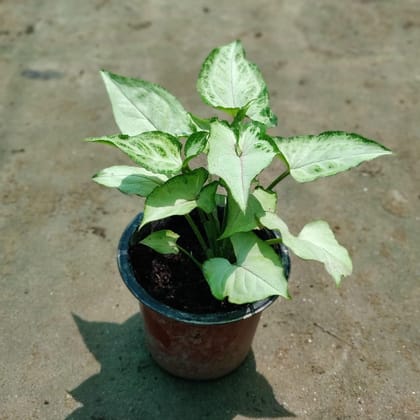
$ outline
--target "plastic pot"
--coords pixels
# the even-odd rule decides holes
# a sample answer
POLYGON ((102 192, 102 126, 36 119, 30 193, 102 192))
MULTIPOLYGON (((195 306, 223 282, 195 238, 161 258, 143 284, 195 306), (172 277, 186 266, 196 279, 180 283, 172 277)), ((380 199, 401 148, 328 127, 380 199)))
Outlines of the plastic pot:
MULTIPOLYGON (((238 367, 245 359, 249 353, 254 335, 262 312, 276 300, 277 295, 245 306, 229 312, 205 314, 196 314, 184 312, 170 307, 153 298, 141 285, 136 278, 130 259, 129 252, 130 240, 141 222, 143 214, 139 213, 127 227, 123 233, 118 246, 118 264, 121 276, 127 287, 138 300, 143 318, 146 343, 153 358, 163 369, 176 376, 195 380, 214 379, 226 375, 238 367)), ((287 248, 281 246, 277 248, 282 260, 286 278, 288 278, 290 269, 290 261, 287 248)))

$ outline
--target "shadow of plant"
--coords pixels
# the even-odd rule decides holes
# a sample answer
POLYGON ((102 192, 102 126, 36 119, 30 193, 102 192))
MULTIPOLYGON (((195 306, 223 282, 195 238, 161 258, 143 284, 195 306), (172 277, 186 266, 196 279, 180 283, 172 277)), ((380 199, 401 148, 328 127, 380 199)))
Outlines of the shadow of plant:
POLYGON ((176 378, 164 372, 156 366, 146 350, 141 319, 138 315, 134 315, 122 324, 86 321, 73 314, 75 321, 87 347, 101 365, 101 369, 99 373, 89 378, 69 393, 83 405, 68 416, 67 420, 154 419, 206 419, 229 420, 240 414, 247 416, 264 418, 295 417, 295 415, 284 408, 276 401, 272 388, 263 376, 256 372, 255 360, 252 353, 238 370, 224 378, 212 381, 195 382, 176 378))

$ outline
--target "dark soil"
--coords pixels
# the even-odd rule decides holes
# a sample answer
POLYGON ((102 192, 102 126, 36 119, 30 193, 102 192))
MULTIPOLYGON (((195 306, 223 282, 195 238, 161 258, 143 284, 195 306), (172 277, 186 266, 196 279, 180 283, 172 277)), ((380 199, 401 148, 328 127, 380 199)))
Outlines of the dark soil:
MULTIPOLYGON (((136 244, 132 244, 129 251, 130 257, 137 280, 148 293, 156 299, 173 308, 192 313, 212 313, 230 311, 242 306, 229 303, 227 300, 220 301, 214 298, 202 273, 194 263, 183 253, 163 255, 146 246, 138 244, 138 239, 136 244)), ((185 250, 192 251, 195 257, 200 261, 204 260, 200 247, 185 218, 176 216, 164 221, 153 224, 142 237, 146 236, 151 230, 170 229, 180 235, 178 242, 185 250)))

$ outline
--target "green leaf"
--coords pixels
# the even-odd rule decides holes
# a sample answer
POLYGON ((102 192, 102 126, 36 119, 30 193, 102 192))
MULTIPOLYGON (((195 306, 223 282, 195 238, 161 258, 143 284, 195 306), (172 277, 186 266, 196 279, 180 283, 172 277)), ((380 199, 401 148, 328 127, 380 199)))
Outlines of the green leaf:
POLYGON ((216 117, 212 117, 207 119, 205 118, 201 118, 190 113, 189 112, 189 117, 190 117, 193 124, 193 125, 197 131, 207 131, 207 133, 210 129, 210 123, 218 118, 216 117))
POLYGON ((183 215, 188 213, 197 207, 197 201, 200 195, 201 190, 208 176, 207 171, 201 167, 191 172, 173 177, 164 184, 156 188, 146 199, 144 211, 144 215, 140 228, 152 221, 163 219, 175 215, 183 215))
POLYGON ((252 232, 245 232, 234 234, 231 238, 236 258, 236 263, 232 264, 227 260, 223 258, 213 258, 206 261, 203 265, 203 272, 213 294, 216 298, 221 300, 227 297, 230 302, 239 304, 257 301, 275 295, 280 295, 286 298, 289 298, 287 287, 287 283, 279 257, 271 247, 261 240, 252 232))
POLYGON ((264 190, 263 188, 256 188, 253 193, 253 195, 259 202, 265 212, 274 212, 276 211, 277 201, 277 195, 275 192, 271 191, 264 190))
POLYGON ((153 173, 157 173, 171 175, 178 173, 182 169, 181 144, 178 139, 166 133, 160 132, 148 132, 135 136, 119 135, 107 136, 95 138, 89 138, 85 141, 94 142, 99 142, 112 145, 116 147, 126 154, 136 163, 142 166, 153 173))
POLYGON ((324 264, 326 270, 334 279, 338 286, 341 281, 341 277, 350 275, 352 271, 352 263, 349 255, 346 249, 337 242, 332 231, 327 223, 323 221, 315 221, 305 225, 300 234, 296 237, 291 234, 286 224, 276 215, 272 213, 267 213, 260 220, 263 225, 269 229, 280 231, 284 244, 290 248, 300 258, 319 261, 324 264))
POLYGON ((185 142, 184 151, 185 158, 184 162, 184 166, 192 159, 202 153, 208 151, 208 142, 207 140, 208 136, 208 132, 203 131, 199 131, 190 135, 185 142))
POLYGON ((259 97, 249 103, 246 114, 248 117, 263 124, 267 127, 273 127, 277 125, 278 120, 276 115, 274 115, 269 105, 269 96, 267 88, 264 88, 259 97))
POLYGON ((116 122, 121 131, 129 135, 135 135, 149 131, 161 131, 169 133, 175 136, 187 136, 193 131, 192 127, 192 123, 188 114, 176 98, 163 88, 158 85, 138 79, 125 77, 105 71, 101 71, 101 75, 105 84, 112 106, 116 122))
POLYGON ((227 201, 228 205, 227 218, 226 226, 220 238, 223 239, 233 235, 234 234, 240 232, 251 231, 257 228, 257 217, 261 217, 265 214, 258 200, 253 195, 249 195, 248 204, 244 213, 242 211, 236 202, 229 193, 228 195, 227 201))
POLYGON ((202 65, 197 84, 197 88, 204 102, 212 106, 223 110, 235 115, 238 110, 247 106, 252 100, 253 102, 247 115, 255 120, 268 125, 275 125, 276 119, 269 108, 267 91, 266 86, 260 71, 256 65, 248 61, 245 57, 245 52, 239 40, 226 45, 215 49, 211 52, 202 65))
POLYGON ((226 206, 227 202, 227 198, 226 195, 222 194, 220 194, 216 193, 216 198, 215 196, 216 204, 218 207, 222 207, 226 206))
POLYGON ((217 188, 219 184, 216 180, 203 188, 198 197, 197 202, 197 206, 207 213, 211 213, 216 207, 216 196, 215 198, 217 188))
POLYGON ((133 194, 146 197, 158 186, 164 183, 167 179, 166 175, 152 173, 143 168, 128 166, 113 166, 102 170, 93 177, 93 180, 99 184, 109 187, 117 188, 122 192, 128 194, 133 194))
POLYGON ((152 233, 142 240, 140 243, 149 247, 158 252, 162 254, 178 254, 179 250, 176 243, 180 235, 170 230, 160 230, 152 233))
POLYGON ((318 135, 313 135, 284 138, 275 138, 276 145, 285 158, 290 168, 290 173, 295 180, 299 182, 308 182, 321 177, 331 176, 356 166, 365 161, 384 155, 393 153, 388 149, 376 142, 362 137, 356 134, 336 131, 338 132, 325 132, 318 135))
POLYGON ((228 196, 228 204, 227 221, 225 229, 220 237, 220 240, 226 238, 236 233, 240 232, 251 231, 258 228, 258 219, 264 215, 266 211, 275 211, 277 198, 275 193, 266 191, 261 188, 257 188, 249 197, 249 200, 245 212, 242 212, 235 200, 234 201, 229 193, 228 196))
POLYGON ((240 131, 238 141, 234 131, 226 124, 219 122, 214 122, 211 126, 209 141, 208 163, 209 171, 212 175, 217 175, 223 179, 228 187, 233 197, 238 204, 241 210, 245 212, 247 204, 251 182, 260 172, 270 164, 276 153, 271 143, 265 135, 261 126, 256 123, 251 123, 247 125, 240 131))

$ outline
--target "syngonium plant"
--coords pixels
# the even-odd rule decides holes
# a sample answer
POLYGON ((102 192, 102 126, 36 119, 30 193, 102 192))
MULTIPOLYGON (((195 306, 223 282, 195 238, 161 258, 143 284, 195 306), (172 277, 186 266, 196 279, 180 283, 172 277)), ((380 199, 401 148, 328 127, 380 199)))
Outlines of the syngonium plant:
POLYGON ((157 84, 102 71, 101 74, 110 98, 116 122, 122 134, 90 138, 86 141, 104 143, 117 147, 139 166, 112 166, 101 171, 93 177, 94 181, 105 186, 118 188, 121 192, 145 197, 144 214, 140 229, 152 222, 178 215, 184 216, 195 235, 202 250, 203 260, 177 243, 180 234, 168 229, 153 231, 140 242, 162 254, 184 252, 201 269, 213 295, 220 300, 226 299, 237 304, 253 302, 274 295, 290 298, 280 258, 271 245, 282 242, 295 254, 302 258, 321 262, 338 285, 343 277, 352 273, 352 262, 346 249, 337 242, 329 225, 320 220, 306 224, 297 236, 293 235, 277 212, 277 196, 274 190, 278 183, 289 175, 298 182, 308 182, 347 170, 365 161, 392 153, 386 147, 357 134, 340 131, 330 131, 319 134, 288 137, 267 135, 267 129, 277 124, 277 119, 270 107, 268 90, 258 67, 246 59, 244 50, 239 40, 213 50, 204 61, 198 78, 197 89, 204 102, 216 109, 226 112, 230 122, 216 118, 200 118, 186 111, 175 97, 157 84), (283 161, 285 170, 266 185, 262 185, 259 175, 275 160, 283 161), (265 228, 279 233, 276 238, 264 240, 255 232, 265 228), (192 165, 192 161, 199 156, 204 156, 206 164, 202 166, 192 165))

